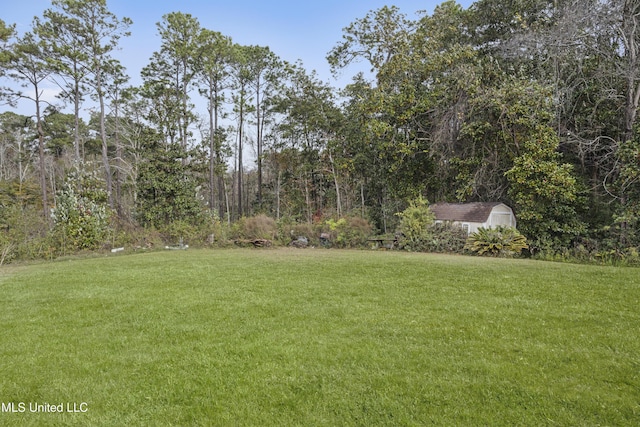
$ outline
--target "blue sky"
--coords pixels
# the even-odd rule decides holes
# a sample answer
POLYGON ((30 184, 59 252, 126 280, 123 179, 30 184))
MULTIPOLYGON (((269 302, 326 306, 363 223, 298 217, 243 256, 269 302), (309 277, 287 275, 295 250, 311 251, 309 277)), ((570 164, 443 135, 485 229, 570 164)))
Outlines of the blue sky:
MULTIPOLYGON (((203 27, 220 32, 239 44, 269 46, 272 51, 281 58, 290 62, 301 60, 307 70, 316 70, 320 79, 338 87, 344 86, 355 72, 346 71, 342 81, 333 81, 325 56, 342 39, 342 29, 357 19, 365 16, 367 12, 388 5, 395 5, 410 18, 415 18, 417 10, 426 10, 429 14, 442 0, 276 0, 269 1, 249 0, 228 0, 224 1, 206 0, 157 0, 153 1, 135 0, 107 0, 108 8, 119 17, 132 18, 131 37, 121 40, 121 50, 114 55, 123 63, 134 84, 139 84, 139 72, 147 63, 152 53, 159 49, 160 43, 156 23, 162 20, 163 15, 172 12, 190 13, 197 18, 203 27)), ((0 13, 0 18, 10 24, 16 23, 19 34, 29 30, 33 16, 41 16, 42 12, 51 6, 50 0, 19 0, 5 2, 0 13)), ((458 0, 466 8, 471 4, 472 0, 458 0)))

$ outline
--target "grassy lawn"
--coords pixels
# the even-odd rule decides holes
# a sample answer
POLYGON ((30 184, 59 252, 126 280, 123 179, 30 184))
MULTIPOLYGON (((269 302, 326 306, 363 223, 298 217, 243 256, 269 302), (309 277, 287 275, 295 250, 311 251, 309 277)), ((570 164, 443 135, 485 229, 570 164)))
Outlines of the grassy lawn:
POLYGON ((501 425, 620 426, 640 424, 640 269, 634 269, 391 252, 319 250, 244 250, 175 251, 52 262, 45 264, 0 269, 0 403, 0 425, 240 425, 244 426, 501 425), (70 405, 87 412, 30 412, 30 404, 70 405))

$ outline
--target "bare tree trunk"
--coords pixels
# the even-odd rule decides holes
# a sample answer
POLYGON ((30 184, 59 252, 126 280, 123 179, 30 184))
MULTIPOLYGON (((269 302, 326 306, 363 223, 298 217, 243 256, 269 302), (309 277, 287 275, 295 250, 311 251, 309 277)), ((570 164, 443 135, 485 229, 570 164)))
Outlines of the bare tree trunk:
MULTIPOLYGON (((216 88, 216 93, 214 103, 214 131, 215 161, 214 168, 217 166, 222 169, 223 162, 221 153, 222 147, 221 148, 222 142, 218 133, 219 119, 218 92, 216 88)), ((226 192, 224 180, 224 172, 220 170, 220 176, 218 182, 218 204, 219 216, 222 221, 223 215, 223 206, 226 205, 227 213, 229 213, 228 198, 226 201, 226 192)))
POLYGON ((105 180, 109 206, 112 210, 114 207, 114 203, 112 191, 113 190, 110 163, 109 165, 108 150, 105 117, 105 106, 103 89, 102 84, 102 70, 99 66, 95 72, 96 78, 95 90, 98 96, 100 111, 99 121, 100 125, 100 135, 102 146, 102 160, 105 173, 105 180))
MULTIPOLYGON (((74 90, 74 149, 75 161, 78 166, 81 162, 80 149, 80 136, 79 132, 80 122, 80 91, 79 82, 77 77, 75 77, 74 90)), ((78 76, 78 64, 75 60, 73 64, 74 72, 74 76, 78 76)))
POLYGON ((260 101, 260 78, 258 77, 256 84, 256 128, 257 136, 256 134, 257 156, 257 196, 258 206, 262 207, 262 190, 263 176, 262 165, 263 143, 262 139, 263 129, 263 119, 261 118, 260 101))
POLYGON ((625 48, 625 56, 627 60, 626 80, 627 88, 625 111, 625 119, 624 142, 629 141, 632 137, 637 114, 638 107, 640 102, 640 47, 637 42, 640 29, 640 6, 637 0, 625 0, 623 11, 622 23, 620 34, 623 40, 625 48))
POLYGON ((276 217, 279 221, 280 217, 280 194, 281 176, 281 172, 279 169, 277 174, 276 189, 276 217))
POLYGON ((237 190, 238 194, 238 218, 242 218, 243 214, 243 166, 243 121, 244 117, 243 116, 244 110, 243 105, 244 101, 244 97, 241 93, 239 124, 238 135, 238 173, 237 178, 238 186, 237 190))
POLYGON ((119 115, 119 102, 117 89, 116 88, 114 111, 114 122, 115 127, 114 132, 114 141, 116 148, 116 181, 115 198, 116 210, 119 218, 123 218, 122 187, 123 176, 122 172, 123 168, 123 148, 120 140, 119 123, 120 118, 119 115))
MULTIPOLYGON (((188 73, 188 66, 185 59, 183 63, 184 74, 182 82, 182 91, 181 95, 182 99, 182 123, 180 124, 182 137, 182 141, 181 142, 183 150, 187 151, 188 141, 188 124, 189 120, 188 115, 188 85, 189 81, 186 77, 188 73)), ((183 159, 183 164, 186 164, 187 158, 183 159)))
POLYGON ((217 127, 216 123, 217 119, 217 108, 213 99, 213 94, 210 94, 209 101, 209 118, 210 140, 209 146, 210 150, 209 165, 209 185, 210 189, 209 200, 209 209, 213 212, 215 208, 215 172, 216 144, 215 144, 217 135, 216 133, 217 127))
POLYGON ((304 190, 307 214, 307 222, 311 223, 312 221, 312 215, 313 215, 312 211, 310 198, 309 189, 307 178, 305 175, 303 178, 304 186, 304 190))
POLYGON ((105 179, 109 206, 112 210, 114 207, 113 188, 111 170, 108 155, 108 148, 106 131, 104 98, 101 89, 99 89, 100 119, 100 132, 102 144, 102 159, 105 172, 105 179))
POLYGON ((330 149, 329 151, 329 158, 331 165, 332 175, 333 175, 336 193, 336 209, 338 217, 341 217, 342 215, 341 199, 340 190, 339 184, 336 172, 333 158, 330 149))
POLYGON ((37 85, 35 85, 35 93, 36 115, 39 151, 40 182, 42 194, 43 210, 43 216, 46 222, 49 223, 48 201, 46 177, 45 152, 44 151, 44 133, 42 125, 41 112, 40 107, 39 90, 37 85))
POLYGON ((222 178, 222 183, 224 187, 224 191, 226 204, 227 217, 227 221, 229 226, 231 225, 231 212, 229 203, 229 199, 228 192, 226 186, 226 182, 222 178))
POLYGON ((360 190, 361 202, 361 215, 363 219, 365 216, 365 205, 364 186, 364 182, 361 182, 360 190))
POLYGON ((4 173, 5 167, 5 155, 6 151, 5 147, 0 147, 0 180, 4 180, 9 178, 9 174, 8 170, 4 173), (5 177, 6 174, 6 179, 5 177))
POLYGON ((219 202, 218 200, 219 217, 221 221, 224 216, 224 210, 226 205, 227 214, 229 214, 229 209, 228 198, 226 192, 226 184, 224 180, 224 175, 218 176, 218 194, 219 202))

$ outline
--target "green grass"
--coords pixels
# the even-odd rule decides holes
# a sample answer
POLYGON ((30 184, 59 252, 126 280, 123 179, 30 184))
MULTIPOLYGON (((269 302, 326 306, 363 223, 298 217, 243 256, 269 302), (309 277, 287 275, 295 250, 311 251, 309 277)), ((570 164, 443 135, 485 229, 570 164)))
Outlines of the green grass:
POLYGON ((106 257, 0 269, 0 402, 26 403, 25 413, 0 413, 0 425, 256 425, 343 426, 400 425, 611 426, 640 425, 640 269, 559 264, 540 262, 388 252, 278 249, 264 250, 177 251, 106 257), (29 403, 87 403, 86 413, 29 413, 29 403))

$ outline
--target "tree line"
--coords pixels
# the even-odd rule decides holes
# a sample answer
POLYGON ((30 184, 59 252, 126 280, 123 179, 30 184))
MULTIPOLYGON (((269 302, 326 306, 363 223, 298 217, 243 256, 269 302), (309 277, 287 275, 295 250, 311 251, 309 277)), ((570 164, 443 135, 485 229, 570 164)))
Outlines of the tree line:
POLYGON ((363 217, 380 233, 392 233, 398 225, 398 213, 419 197, 434 202, 500 201, 514 207, 520 231, 528 238, 532 253, 556 253, 570 250, 627 252, 639 246, 638 219, 640 212, 640 137, 637 114, 640 97, 640 3, 632 0, 479 0, 466 9, 452 0, 412 19, 395 6, 381 7, 352 22, 326 57, 334 73, 349 73, 352 62, 366 62, 371 73, 356 73, 345 88, 337 90, 298 63, 287 63, 268 47, 240 45, 221 33, 202 27, 196 16, 179 12, 168 13, 157 23, 160 45, 141 72, 142 85, 134 86, 116 55, 120 39, 130 36, 131 19, 110 13, 106 0, 52 0, 51 8, 34 18, 30 32, 18 35, 13 24, 0 21, 0 78, 6 82, 0 93, 4 110, 0 117, 0 225, 13 240, 43 238, 62 229, 65 241, 81 240, 77 247, 92 247, 108 233, 206 227, 215 222, 231 227, 241 218, 264 214, 276 220, 302 224, 344 217, 363 217), (41 96, 44 83, 58 85, 60 102, 50 103, 41 96), (31 100, 33 115, 23 116, 14 111, 17 100, 31 100), (88 119, 83 116, 83 106, 93 105, 88 119))

